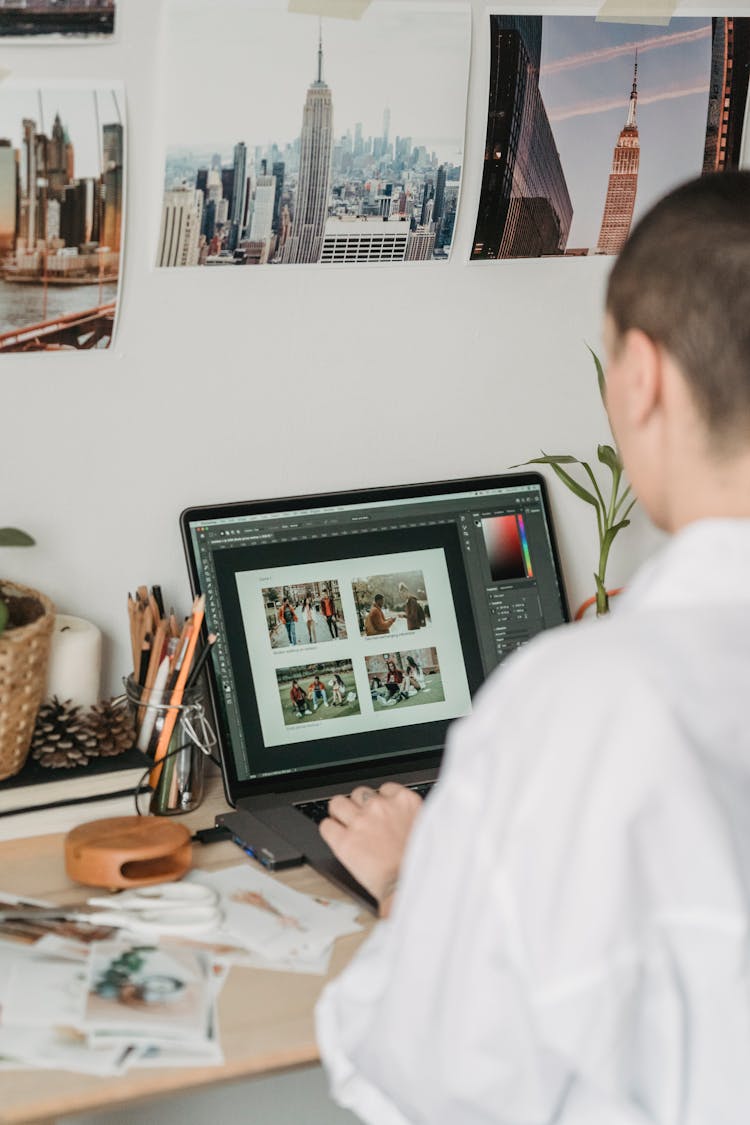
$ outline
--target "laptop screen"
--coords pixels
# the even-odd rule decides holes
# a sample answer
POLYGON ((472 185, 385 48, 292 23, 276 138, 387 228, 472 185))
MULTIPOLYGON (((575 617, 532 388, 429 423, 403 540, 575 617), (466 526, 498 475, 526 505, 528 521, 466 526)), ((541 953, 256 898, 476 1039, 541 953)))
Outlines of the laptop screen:
POLYGON ((375 762, 414 765, 441 751, 449 722, 470 712, 472 696, 486 677, 509 653, 543 629, 566 622, 568 614, 542 477, 524 474, 274 501, 187 509, 181 519, 194 590, 206 593, 206 627, 219 635, 212 652, 213 692, 231 798, 293 780, 319 778, 348 766, 367 768, 375 762))

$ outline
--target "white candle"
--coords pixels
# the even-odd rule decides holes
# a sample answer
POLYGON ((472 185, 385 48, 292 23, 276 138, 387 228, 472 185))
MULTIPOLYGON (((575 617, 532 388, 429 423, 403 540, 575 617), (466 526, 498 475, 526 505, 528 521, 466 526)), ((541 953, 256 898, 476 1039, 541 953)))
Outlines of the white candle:
POLYGON ((47 677, 46 694, 47 699, 55 695, 62 701, 70 699, 75 704, 86 708, 99 701, 102 638, 100 630, 90 622, 74 616, 57 614, 52 638, 47 677))

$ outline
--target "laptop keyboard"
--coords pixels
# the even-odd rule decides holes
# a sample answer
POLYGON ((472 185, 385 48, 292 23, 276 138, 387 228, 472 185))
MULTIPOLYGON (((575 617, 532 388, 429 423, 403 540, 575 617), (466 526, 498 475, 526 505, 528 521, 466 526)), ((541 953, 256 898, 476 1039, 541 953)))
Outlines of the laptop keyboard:
MULTIPOLYGON (((324 798, 300 803, 295 805, 297 809, 313 820, 316 824, 320 824, 328 815, 328 799, 324 798)), ((406 786, 425 799, 435 783, 435 780, 421 783, 416 783, 406 786)))

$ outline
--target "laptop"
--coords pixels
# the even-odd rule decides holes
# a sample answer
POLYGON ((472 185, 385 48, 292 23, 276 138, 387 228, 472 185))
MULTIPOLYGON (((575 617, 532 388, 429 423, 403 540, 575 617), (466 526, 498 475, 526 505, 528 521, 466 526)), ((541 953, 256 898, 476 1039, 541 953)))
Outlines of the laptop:
POLYGON ((181 528, 193 592, 206 594, 206 629, 218 635, 208 667, 227 801, 236 810, 221 819, 238 842, 272 868, 305 861, 371 908, 374 901, 333 856, 317 830, 329 797, 363 783, 376 788, 385 780, 396 780, 425 792, 438 773, 449 724, 471 711, 473 696, 489 674, 517 648, 542 630, 567 622, 569 615, 544 478, 530 472, 307 496, 193 507, 181 513, 181 528))

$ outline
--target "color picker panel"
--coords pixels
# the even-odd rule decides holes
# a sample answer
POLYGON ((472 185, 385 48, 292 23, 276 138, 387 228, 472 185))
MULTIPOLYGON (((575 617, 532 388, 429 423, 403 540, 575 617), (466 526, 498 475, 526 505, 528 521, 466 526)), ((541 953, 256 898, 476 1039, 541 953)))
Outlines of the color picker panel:
POLYGON ((482 520, 482 529, 487 553, 492 581, 506 581, 512 579, 531 577, 532 573, 530 557, 523 518, 512 514, 482 520))

